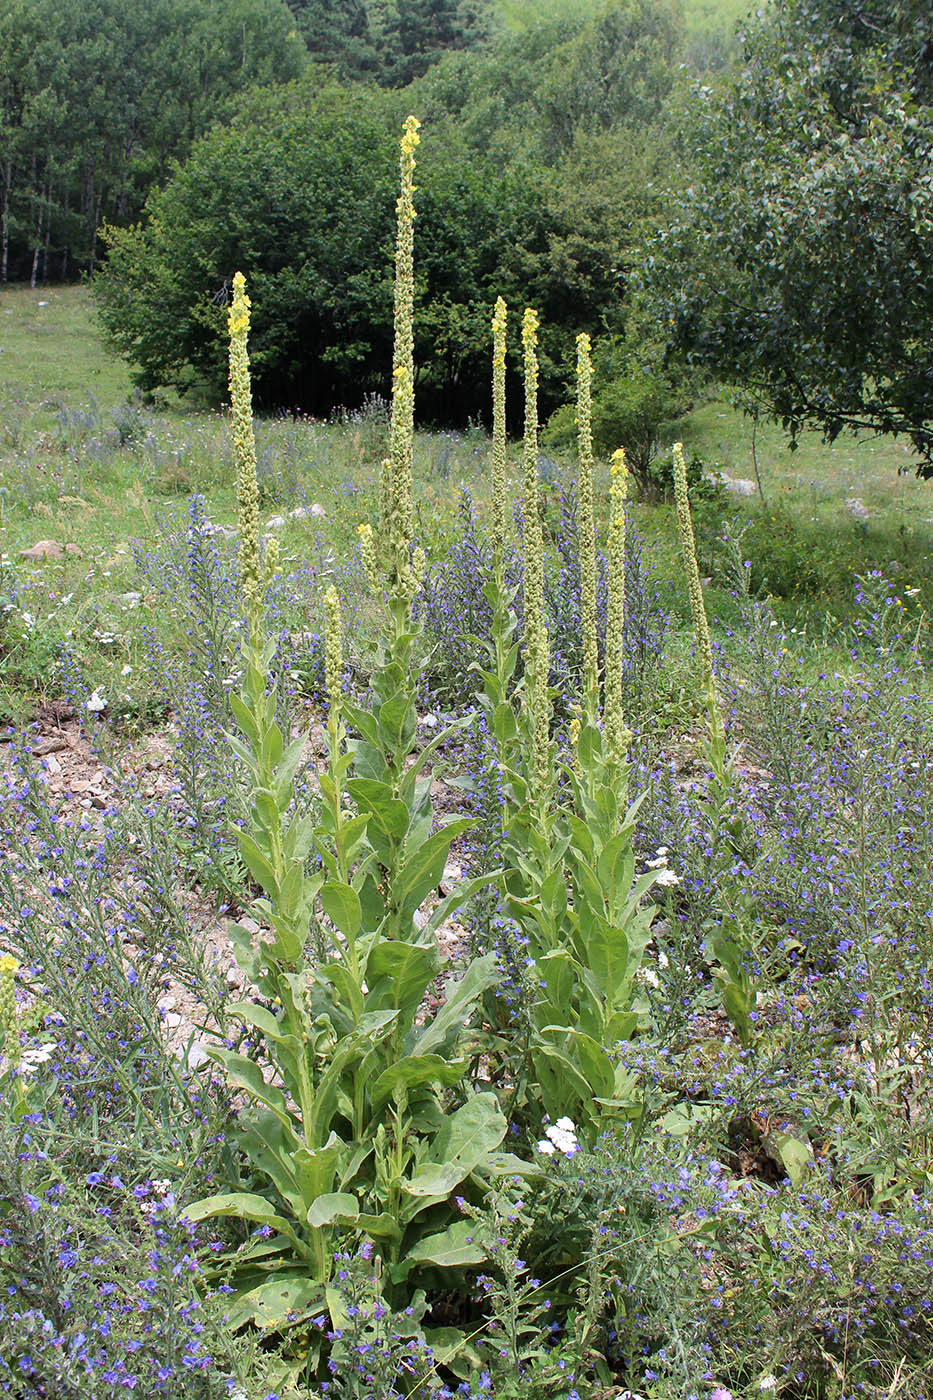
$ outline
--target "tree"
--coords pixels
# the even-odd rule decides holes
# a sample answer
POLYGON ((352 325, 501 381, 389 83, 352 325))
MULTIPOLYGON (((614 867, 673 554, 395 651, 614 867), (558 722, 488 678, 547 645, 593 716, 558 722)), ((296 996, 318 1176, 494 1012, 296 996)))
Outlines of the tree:
POLYGON ((0 0, 0 277, 67 275, 75 266, 93 270, 98 249, 97 233, 102 217, 119 223, 137 217, 150 186, 161 179, 212 121, 231 112, 238 95, 253 84, 286 81, 299 73, 308 60, 284 0, 0 0))
POLYGON ((747 36, 744 63, 722 90, 696 89, 684 141, 696 151, 697 169, 692 185, 673 196, 670 227, 649 247, 645 277, 669 333, 671 350, 742 388, 794 435, 804 425, 819 427, 831 441, 845 428, 904 434, 918 451, 920 475, 933 475, 933 60, 927 0, 851 4, 851 0, 786 0, 747 36))

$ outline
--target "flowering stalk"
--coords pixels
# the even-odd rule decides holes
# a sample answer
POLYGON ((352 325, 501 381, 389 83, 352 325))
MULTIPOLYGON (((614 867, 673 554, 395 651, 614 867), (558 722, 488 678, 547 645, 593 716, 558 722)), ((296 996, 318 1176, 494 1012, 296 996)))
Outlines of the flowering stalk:
POLYGON ((420 141, 418 118, 408 116, 401 140, 400 173, 401 188, 397 203, 397 231, 394 306, 394 341, 390 456, 391 504, 389 529, 393 571, 399 591, 407 591, 412 583, 408 577, 408 553, 413 530, 412 477, 414 406, 413 304, 414 298, 413 249, 415 152, 420 141))
POLYGON ((250 377, 247 341, 250 324, 250 300, 245 290, 245 277, 239 270, 233 278, 233 298, 228 317, 229 347, 229 383, 232 412, 232 438, 237 467, 236 493, 239 534, 239 557, 241 588, 252 619, 258 614, 262 591, 259 550, 259 505, 255 445, 252 417, 250 377))
POLYGON ((618 770, 624 763, 631 733, 626 725, 623 710, 623 667, 624 645, 626 503, 627 493, 627 469, 624 451, 619 449, 613 454, 610 475, 610 511, 608 545, 608 604, 607 608, 604 719, 609 763, 618 770))
POLYGON ((504 299, 498 296, 492 321, 493 341, 493 435, 492 458, 492 538, 497 564, 501 563, 501 557, 506 537, 507 521, 506 490, 506 386, 505 382, 506 358, 507 307, 504 299))
POLYGON ((538 436, 537 393, 538 381, 537 336, 539 321, 536 311, 525 309, 522 332, 524 352, 525 400, 523 519, 526 689, 525 702, 530 709, 530 724, 532 743, 532 789, 542 815, 550 772, 550 697, 548 688, 549 654, 544 605, 544 577, 543 548, 538 499, 538 436))
POLYGON ((592 408, 591 391, 592 370, 589 335, 581 333, 577 338, 577 416, 579 461, 578 478, 578 532, 581 584, 581 621, 584 661, 584 694, 591 723, 595 718, 598 702, 597 596, 597 576, 593 492, 592 408))
POLYGON ((683 558, 697 648, 700 658, 710 720, 713 759, 718 773, 722 767, 724 756, 724 735, 722 718, 716 695, 710 635, 700 579, 689 501, 686 466, 681 443, 675 443, 673 449, 674 486, 683 558))
POLYGON ((523 318, 522 335, 524 354, 525 400, 523 469, 523 497, 524 593, 526 646, 532 661, 537 651, 536 634, 544 625, 543 562, 543 547, 539 514, 538 485, 538 428, 537 405, 538 373, 537 348, 538 314, 527 308, 523 318))
POLYGON ((15 979, 20 965, 16 959, 8 954, 4 954, 0 959, 0 1049, 7 1059, 10 1066, 14 1068, 20 1063, 20 1040, 17 1025, 15 987, 15 979))

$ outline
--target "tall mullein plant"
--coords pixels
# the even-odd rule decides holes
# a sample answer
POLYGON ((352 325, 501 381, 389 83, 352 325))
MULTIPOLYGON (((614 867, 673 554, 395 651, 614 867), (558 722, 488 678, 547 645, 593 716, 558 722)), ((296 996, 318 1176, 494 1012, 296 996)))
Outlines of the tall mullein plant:
POLYGON ((745 1046, 754 1040, 754 1009, 757 1001, 756 974, 756 911, 747 880, 734 875, 735 855, 748 849, 750 844, 739 798, 738 776, 729 758, 720 706, 716 692, 710 634, 700 578, 690 509, 686 467, 682 445, 676 442, 673 449, 674 485, 683 560, 709 725, 707 752, 711 776, 705 799, 714 867, 709 879, 717 888, 720 917, 709 926, 708 950, 715 977, 722 989, 723 1005, 745 1046))
POLYGON ((547 815, 549 791, 553 775, 550 736, 551 704, 549 685, 550 658, 544 599, 544 556, 539 503, 538 466, 538 366, 537 349, 539 318, 535 311, 526 308, 522 323, 525 387, 523 466, 523 558, 525 686, 523 699, 526 727, 530 740, 530 789, 542 825, 547 815))
MULTIPOLYGON (((504 299, 500 296, 496 301, 492 322, 493 441, 492 446, 491 523, 490 531, 493 548, 492 570, 484 585, 484 594, 490 606, 491 624, 489 638, 475 638, 477 649, 485 654, 487 666, 479 671, 482 684, 478 699, 486 713, 488 729, 494 743, 498 762, 509 767, 514 765, 518 736, 510 691, 517 664, 518 646, 516 639, 517 621, 514 606, 517 589, 506 587, 505 556, 509 517, 506 488, 507 452, 506 416, 506 356, 508 313, 504 299)), ((509 807, 504 794, 500 810, 500 832, 508 829, 509 807)))
MULTIPOLYGON (((404 1306, 410 1270, 481 1262, 482 1252, 467 1236, 470 1227, 447 1204, 454 1189, 469 1193, 473 1173, 496 1170, 492 1157, 508 1126, 492 1093, 461 1094, 459 1109, 449 1093, 464 1082, 470 1062, 457 1053, 466 1026, 496 974, 494 957, 477 958, 434 1016, 418 1017, 427 991, 440 971, 435 929, 485 882, 466 881, 416 926, 418 910, 441 878, 451 842, 470 822, 435 829, 428 778, 421 775, 444 734, 415 756, 412 600, 423 562, 410 547, 411 401, 403 374, 393 401, 392 551, 384 593, 386 622, 373 675, 371 705, 352 705, 343 692, 340 598, 332 587, 324 595, 329 768, 321 776, 319 821, 294 810, 292 783, 306 743, 302 734, 286 749, 266 683, 273 650, 265 635, 260 602, 269 571, 258 564, 258 540, 250 532, 254 456, 248 397, 248 304, 239 278, 231 321, 231 383, 239 401, 235 421, 245 553, 244 586, 250 619, 243 690, 231 703, 243 737, 229 739, 251 776, 250 824, 237 838, 244 863, 261 894, 250 910, 269 934, 256 939, 244 924, 229 929, 252 994, 228 1010, 260 1047, 250 1057, 219 1043, 210 1051, 247 1104, 237 1119, 237 1134, 256 1190, 227 1192, 195 1203, 187 1212, 193 1220, 228 1215, 263 1226, 263 1238, 238 1249, 231 1265, 236 1285, 230 1320, 278 1327, 330 1308, 335 1328, 339 1317, 329 1285, 336 1241, 348 1234, 376 1239, 404 1306)), ((399 242, 404 252, 417 124, 406 123, 399 242)), ((359 540, 368 574, 379 584, 375 542, 370 529, 359 540)), ((412 299, 403 285, 397 305, 404 346, 412 299)))
POLYGON ((590 723, 595 722, 598 705, 597 570, 594 507, 594 465, 592 441, 592 401, 591 394, 592 372, 590 337, 582 332, 577 338, 577 384, 578 482, 577 520, 581 585, 581 624, 584 660, 583 689, 585 709, 590 723))

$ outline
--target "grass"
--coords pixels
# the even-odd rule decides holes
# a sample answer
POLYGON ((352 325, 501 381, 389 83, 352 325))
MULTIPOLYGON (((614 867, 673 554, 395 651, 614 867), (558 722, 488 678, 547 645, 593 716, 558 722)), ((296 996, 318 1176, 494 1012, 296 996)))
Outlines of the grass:
POLYGON ((52 406, 63 397, 80 401, 92 395, 103 408, 110 408, 133 392, 127 365, 106 352, 100 338, 91 294, 87 288, 70 286, 45 288, 5 287, 0 291, 0 371, 2 375, 5 422, 18 401, 34 409, 42 405, 52 406))
MULTIPOLYGON (((509 28, 519 32, 547 19, 557 19, 564 15, 575 18, 596 18, 606 10, 605 0, 499 0, 495 7, 497 16, 509 28)), ((738 21, 745 18, 755 8, 746 0, 683 0, 684 19, 686 32, 689 38, 706 37, 712 34, 730 32, 738 21)))

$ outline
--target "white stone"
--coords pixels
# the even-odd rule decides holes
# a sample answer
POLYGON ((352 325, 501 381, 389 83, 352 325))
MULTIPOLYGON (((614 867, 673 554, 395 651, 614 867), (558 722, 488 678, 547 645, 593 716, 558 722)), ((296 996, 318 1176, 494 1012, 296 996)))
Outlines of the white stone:
POLYGON ((283 528, 286 523, 285 517, 281 515, 275 515, 266 520, 266 530, 278 530, 283 528))

